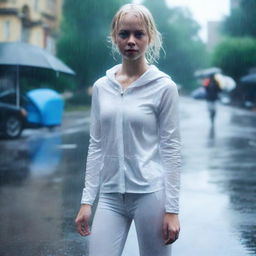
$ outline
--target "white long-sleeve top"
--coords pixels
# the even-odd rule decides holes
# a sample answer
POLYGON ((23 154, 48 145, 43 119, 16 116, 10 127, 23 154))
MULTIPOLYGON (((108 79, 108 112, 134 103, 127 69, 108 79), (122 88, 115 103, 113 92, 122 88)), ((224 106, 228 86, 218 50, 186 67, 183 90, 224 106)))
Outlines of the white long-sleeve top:
POLYGON ((153 65, 139 78, 124 90, 120 84, 115 78, 115 73, 121 65, 117 65, 107 71, 105 76, 96 81, 93 88, 91 111, 90 136, 90 140, 87 159, 85 181, 85 186, 82 197, 81 204, 93 204, 97 194, 98 190, 105 193, 148 193, 157 191, 164 188, 166 192, 166 197, 165 208, 166 212, 179 213, 180 171, 181 165, 179 121, 178 114, 178 95, 177 88, 175 84, 168 75, 160 71, 153 65))

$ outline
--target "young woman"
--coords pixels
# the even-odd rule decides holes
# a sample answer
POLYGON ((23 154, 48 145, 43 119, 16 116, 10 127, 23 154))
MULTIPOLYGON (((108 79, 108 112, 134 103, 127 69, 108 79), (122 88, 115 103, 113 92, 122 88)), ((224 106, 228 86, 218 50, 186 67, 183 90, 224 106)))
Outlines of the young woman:
POLYGON ((152 16, 148 9, 141 5, 133 4, 127 4, 122 7, 113 18, 111 36, 112 42, 122 57, 122 63, 108 70, 105 76, 96 81, 93 87, 90 134, 90 143, 88 152, 85 183, 81 203, 81 207, 76 219, 77 231, 83 236, 90 235, 89 246, 89 256, 120 256, 122 252, 132 220, 134 220, 139 244, 140 256, 171 256, 171 245, 178 237, 180 229, 178 216, 179 206, 180 166, 180 140, 178 118, 178 95, 176 86, 169 76, 157 69, 151 62, 158 58, 161 47, 161 36, 157 29, 152 16), (99 200, 93 222, 91 232, 88 223, 91 216, 91 209, 97 194, 99 189, 99 200))

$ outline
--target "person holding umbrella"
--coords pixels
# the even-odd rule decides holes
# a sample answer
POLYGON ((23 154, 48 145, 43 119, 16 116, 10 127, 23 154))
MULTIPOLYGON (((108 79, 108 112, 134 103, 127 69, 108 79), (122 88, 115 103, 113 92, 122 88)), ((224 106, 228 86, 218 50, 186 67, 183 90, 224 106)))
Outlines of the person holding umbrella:
POLYGON ((217 101, 219 97, 219 92, 220 94, 221 90, 219 83, 215 77, 217 75, 213 74, 210 74, 209 78, 203 80, 203 85, 205 88, 206 95, 205 96, 207 102, 210 120, 211 120, 211 124, 214 124, 214 122, 216 114, 216 101, 217 101))
POLYGON ((105 76, 96 81, 93 87, 91 115, 90 140, 87 161, 85 182, 80 209, 75 220, 78 232, 83 236, 90 235, 89 244, 89 256, 96 256, 108 255, 115 256, 121 256, 132 220, 134 220, 139 242, 140 256, 171 256, 171 244, 178 239, 180 228, 178 213, 179 213, 179 198, 181 159, 180 149, 181 145, 179 128, 178 107, 178 93, 176 85, 167 74, 163 73, 151 63, 158 58, 161 47, 161 36, 156 27, 153 17, 147 8, 142 5, 134 4, 128 4, 121 7, 114 17, 112 23, 111 38, 113 45, 121 55, 122 63, 108 70, 105 76), (91 217, 91 208, 94 202, 99 189, 99 199, 91 230, 89 226, 89 221, 91 217))

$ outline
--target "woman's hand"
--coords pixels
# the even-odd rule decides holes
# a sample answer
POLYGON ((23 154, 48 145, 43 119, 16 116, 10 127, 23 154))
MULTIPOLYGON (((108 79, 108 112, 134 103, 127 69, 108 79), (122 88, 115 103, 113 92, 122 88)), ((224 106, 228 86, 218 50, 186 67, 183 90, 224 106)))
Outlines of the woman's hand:
POLYGON ((90 220, 91 214, 91 205, 85 204, 81 205, 81 206, 77 216, 75 220, 77 232, 82 236, 85 236, 90 235, 89 218, 90 220))
POLYGON ((163 224, 163 238, 166 245, 175 242, 178 238, 180 230, 180 225, 178 215, 173 213, 165 213, 163 224))

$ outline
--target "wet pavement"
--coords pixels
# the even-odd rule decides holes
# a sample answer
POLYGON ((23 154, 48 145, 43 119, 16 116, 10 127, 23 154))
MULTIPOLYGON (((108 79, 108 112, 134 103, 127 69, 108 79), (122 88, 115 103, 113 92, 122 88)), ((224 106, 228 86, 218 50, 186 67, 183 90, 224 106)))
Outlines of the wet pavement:
MULTIPOLYGON (((181 122, 183 145, 183 163, 181 201, 181 232, 179 240, 173 245, 173 256, 239 256, 256 255, 256 128, 256 113, 221 105, 218 106, 218 114, 214 130, 210 126, 206 110, 205 102, 182 98, 180 106, 181 110, 181 122)), ((88 143, 88 133, 89 125, 88 112, 78 112, 66 114, 62 127, 50 132, 45 129, 25 131, 20 139, 13 141, 0 140, 0 256, 65 256, 86 256, 88 238, 81 237, 75 232, 74 221, 79 206, 84 177, 84 168, 88 143)), ((128 237, 123 256, 139 256, 134 226, 132 226, 128 237)))

